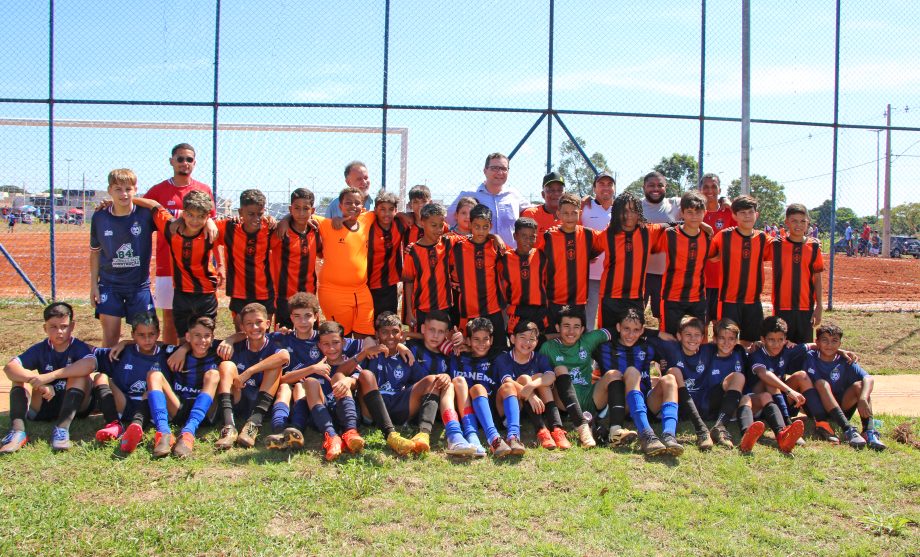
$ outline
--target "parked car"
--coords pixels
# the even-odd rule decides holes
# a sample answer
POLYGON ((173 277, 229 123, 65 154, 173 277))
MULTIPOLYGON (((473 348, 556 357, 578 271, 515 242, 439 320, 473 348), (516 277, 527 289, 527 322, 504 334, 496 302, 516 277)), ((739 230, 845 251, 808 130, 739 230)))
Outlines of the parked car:
MULTIPOLYGON (((920 242, 914 238, 909 236, 898 236, 892 235, 890 239, 891 243, 890 250, 890 257, 895 258, 900 258, 904 255, 911 255, 916 258, 920 258, 920 242)), ((837 253, 847 253, 847 248, 846 239, 842 238, 835 243, 834 250, 837 253)))

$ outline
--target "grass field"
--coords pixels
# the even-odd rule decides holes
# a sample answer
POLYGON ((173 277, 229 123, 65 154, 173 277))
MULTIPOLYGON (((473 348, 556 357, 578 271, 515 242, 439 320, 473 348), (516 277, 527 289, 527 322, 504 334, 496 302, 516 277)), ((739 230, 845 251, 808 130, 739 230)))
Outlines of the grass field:
MULTIPOLYGON (((0 555, 104 554, 109 555, 213 554, 250 555, 302 554, 349 555, 615 555, 919 555, 920 547, 920 452, 896 443, 884 436, 901 419, 882 415, 882 433, 890 449, 882 454, 826 445, 812 439, 789 458, 763 443, 749 457, 719 449, 706 454, 689 447, 681 459, 648 459, 629 451, 604 448, 558 452, 531 449, 522 459, 468 461, 447 459, 439 438, 431 455, 401 460, 385 448, 381 434, 368 430, 366 452, 329 465, 321 460, 318 434, 307 435, 307 450, 293 453, 235 449, 222 455, 212 452, 216 431, 205 429, 190 461, 150 460, 150 436, 137 452, 123 459, 114 446, 101 446, 90 440, 102 418, 74 422, 72 452, 53 455, 48 444, 49 426, 29 424, 33 441, 18 453, 0 460, 0 495, 6 506, 0 518, 0 555)), ((868 369, 905 373, 916 359, 918 320, 912 314, 858 314, 836 311, 832 318, 842 324, 868 369)), ((4 359, 36 341, 40 323, 37 306, 0 306, 4 359)), ((78 335, 91 342, 99 340, 87 306, 78 306, 78 335)), ((525 425, 525 442, 533 442, 533 431, 525 425)), ((684 430, 680 438, 690 444, 692 435, 684 430)), ((6 430, 8 418, 2 415, 0 429, 6 430)))

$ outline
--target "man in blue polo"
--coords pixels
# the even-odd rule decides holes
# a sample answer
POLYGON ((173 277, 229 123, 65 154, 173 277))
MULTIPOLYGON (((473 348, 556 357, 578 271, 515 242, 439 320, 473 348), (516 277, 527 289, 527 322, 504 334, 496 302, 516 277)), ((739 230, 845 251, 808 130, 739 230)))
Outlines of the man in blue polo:
POLYGON ((452 226, 456 224, 455 212, 457 203, 460 198, 466 196, 472 196, 480 203, 489 207, 493 216, 491 232, 501 237, 505 244, 511 248, 516 248, 516 242, 513 236, 514 232, 514 223, 519 218, 521 210, 531 205, 516 189, 506 185, 509 171, 509 159, 501 153, 493 153, 487 156, 483 172, 485 178, 476 191, 465 191, 460 193, 448 209, 447 214, 447 222, 452 226))

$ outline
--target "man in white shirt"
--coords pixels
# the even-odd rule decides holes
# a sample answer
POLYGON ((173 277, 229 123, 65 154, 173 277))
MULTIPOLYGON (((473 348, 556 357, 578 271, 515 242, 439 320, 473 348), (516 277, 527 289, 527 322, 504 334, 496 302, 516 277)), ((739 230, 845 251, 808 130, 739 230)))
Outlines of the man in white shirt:
POLYGON ((516 189, 506 185, 509 171, 509 159, 501 153, 493 153, 487 156, 483 171, 485 178, 483 182, 476 191, 465 191, 460 193, 447 210, 447 223, 452 226, 456 224, 455 212, 458 200, 465 196, 472 196, 480 203, 489 207, 493 216, 491 232, 499 236, 509 248, 516 249, 516 242, 513 238, 515 221, 519 218, 521 211, 531 205, 516 189))
MULTIPOLYGON (((679 220, 680 204, 680 197, 666 198, 666 178, 660 172, 654 171, 645 176, 643 180, 643 189, 644 197, 642 201, 643 215, 648 223, 662 223, 675 222, 679 220)), ((665 268, 665 256, 663 252, 650 254, 646 271, 646 291, 645 296, 646 302, 651 302, 652 313, 656 318, 660 318, 660 309, 662 278, 665 268)))
MULTIPOLYGON (((596 175, 593 186, 594 198, 586 201, 583 205, 581 216, 581 225, 599 232, 605 230, 610 222, 611 208, 616 191, 616 185, 614 177, 607 170, 596 175)), ((588 295, 586 309, 587 322, 586 327, 588 331, 596 328, 599 308, 599 299, 600 283, 604 267, 605 255, 603 253, 591 262, 588 279, 588 295)))

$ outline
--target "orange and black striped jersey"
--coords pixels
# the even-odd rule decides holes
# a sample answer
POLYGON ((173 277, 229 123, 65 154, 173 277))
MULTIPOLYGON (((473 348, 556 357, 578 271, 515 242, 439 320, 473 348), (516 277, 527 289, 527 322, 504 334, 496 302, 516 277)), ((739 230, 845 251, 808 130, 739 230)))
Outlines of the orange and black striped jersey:
POLYGON ((509 306, 529 305, 536 306, 547 306, 547 297, 545 285, 546 275, 546 257, 544 252, 532 248, 527 256, 522 256, 514 250, 508 249, 504 255, 501 268, 502 289, 509 306))
POLYGON ((543 204, 527 208, 521 211, 520 217, 532 218, 538 224, 538 233, 535 245, 536 249, 541 249, 544 241, 543 234, 548 230, 554 227, 561 225, 561 221, 553 213, 547 212, 543 204))
POLYGON ((172 215, 165 209, 161 207, 153 212, 154 223, 159 233, 163 235, 169 249, 172 265, 173 282, 175 290, 185 293, 207 294, 216 292, 217 278, 212 262, 215 244, 207 239, 206 230, 202 229, 195 237, 187 237, 177 233, 170 233, 168 226, 172 219, 172 215))
POLYGON ((302 234, 295 231, 293 227, 289 227, 285 236, 280 241, 274 233, 271 237, 270 254, 272 275, 278 299, 286 299, 298 292, 317 293, 317 258, 322 258, 322 242, 316 230, 310 227, 302 234))
POLYGON ((422 245, 417 242, 407 246, 403 266, 403 280, 412 284, 412 310, 427 312, 435 310, 448 310, 452 304, 450 281, 450 253, 452 245, 458 241, 464 241, 456 237, 444 236, 436 243, 430 246, 422 245))
POLYGON ((721 285, 719 289, 719 300, 730 303, 752 304, 759 301, 764 282, 763 261, 766 255, 769 239, 763 231, 755 231, 749 236, 745 236, 734 226, 715 234, 711 243, 709 257, 720 256, 720 261, 716 262, 720 267, 721 285))
POLYGON ((399 218, 394 220, 388 229, 383 229, 375 220, 370 226, 368 246, 368 288, 377 289, 386 287, 396 284, 401 281, 403 262, 403 242, 406 235, 406 230, 399 218))
POLYGON ((666 229, 659 239, 658 251, 664 251, 666 258, 665 274, 663 275, 661 296, 663 300, 682 302, 695 302, 705 299, 704 272, 708 257, 711 240, 709 236, 700 230, 696 236, 689 236, 683 231, 683 226, 666 229))
POLYGON ((232 298, 248 300, 275 300, 275 292, 271 274, 271 262, 269 256, 269 249, 271 232, 267 226, 262 226, 253 233, 246 232, 242 223, 229 220, 224 220, 216 222, 219 233, 217 243, 226 246, 226 294, 232 298))
POLYGON ((772 260, 773 285, 772 300, 774 310, 812 310, 817 299, 813 280, 814 275, 824 271, 820 245, 816 239, 808 238, 803 242, 796 242, 786 238, 773 238, 769 247, 768 260, 772 260))
POLYGON ((658 244, 661 235, 669 226, 661 224, 648 224, 643 226, 638 226, 630 232, 623 231, 616 233, 609 227, 596 234, 594 242, 594 250, 605 254, 604 268, 600 285, 600 298, 625 299, 641 299, 644 295, 647 263, 651 253, 658 244))
POLYGON ((566 232, 559 228, 550 229, 543 234, 544 244, 542 248, 547 260, 546 285, 547 294, 550 302, 561 305, 583 305, 587 303, 587 279, 591 260, 596 254, 593 248, 594 239, 598 232, 577 225, 574 231, 566 232))
MULTIPOLYGON (((404 235, 404 247, 417 242, 424 236, 424 231, 420 225, 416 224, 411 224, 405 232, 404 235)), ((449 227, 445 221, 443 227, 442 234, 447 234, 451 232, 449 227)), ((455 233, 452 234, 460 237, 466 237, 466 235, 455 233)))
POLYGON ((480 245, 471 240, 455 241, 451 249, 451 276, 452 282, 459 285, 459 308, 461 317, 470 319, 500 312, 504 304, 499 272, 503 255, 498 249, 494 241, 488 239, 480 245))

